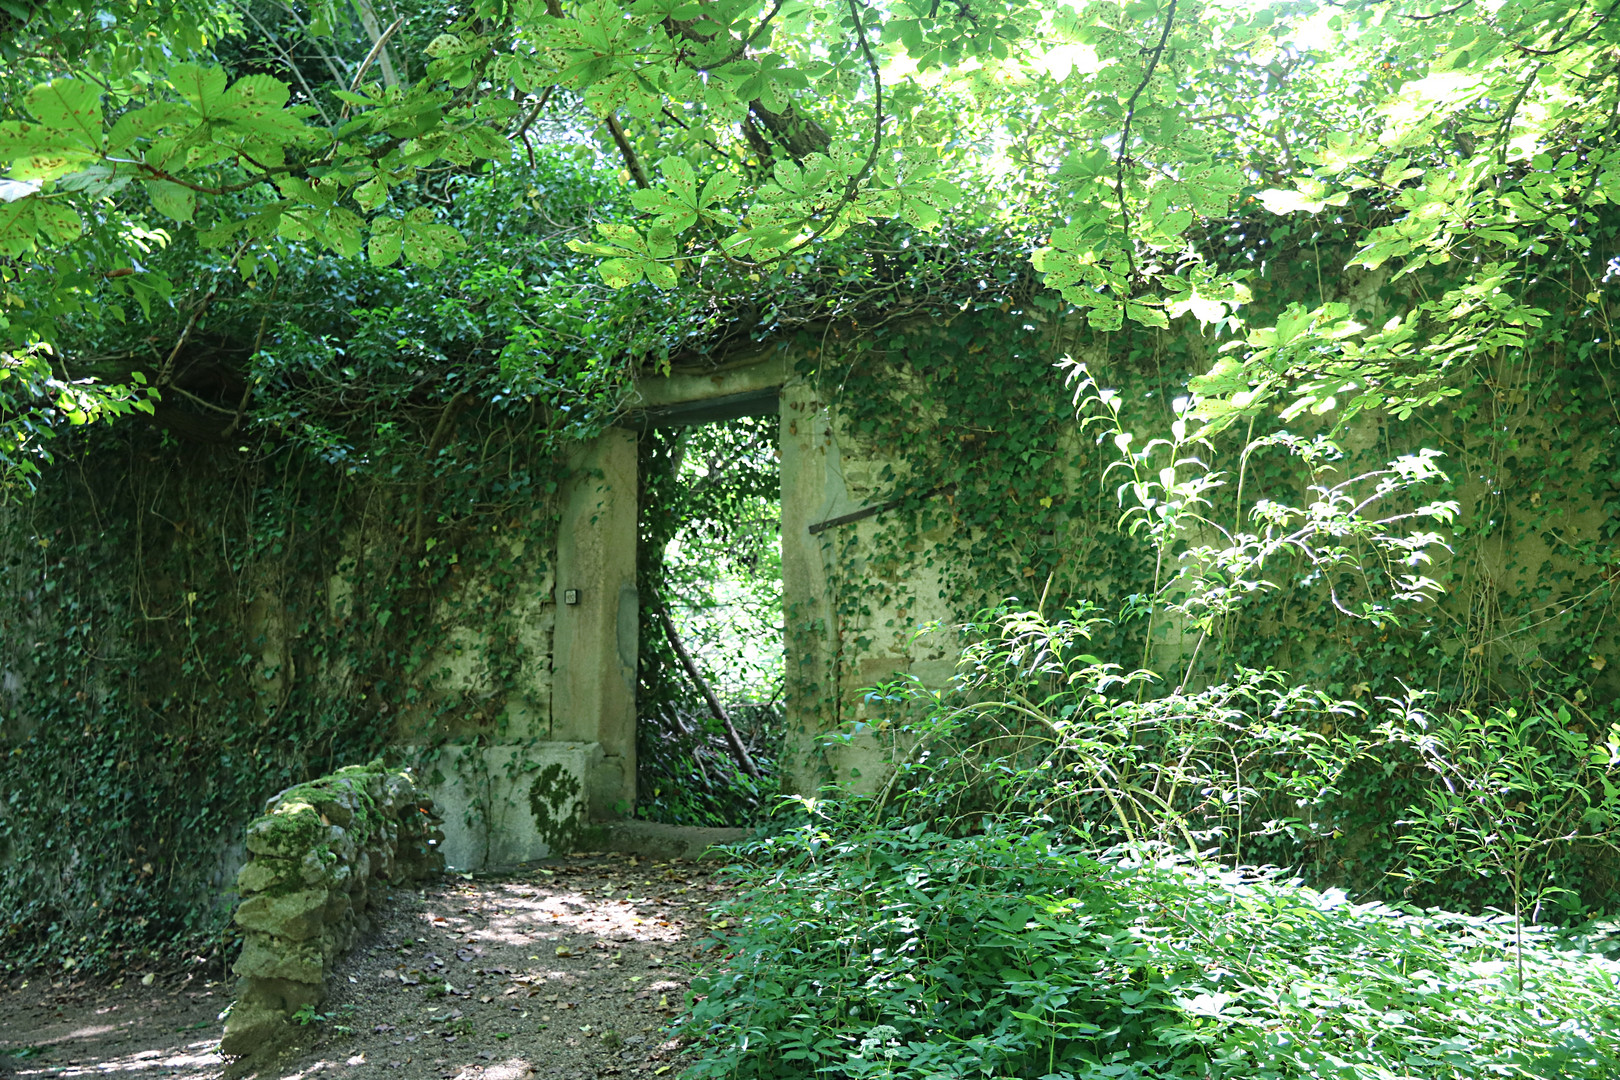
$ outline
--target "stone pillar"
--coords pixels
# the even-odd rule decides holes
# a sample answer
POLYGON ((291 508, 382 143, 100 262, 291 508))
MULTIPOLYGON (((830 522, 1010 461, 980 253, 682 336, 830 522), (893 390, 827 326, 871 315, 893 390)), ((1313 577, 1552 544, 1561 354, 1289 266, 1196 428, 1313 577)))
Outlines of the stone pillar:
POLYGON ((844 539, 839 533, 809 534, 810 525, 856 509, 843 481, 838 445, 825 408, 814 387, 800 377, 787 382, 781 392, 780 447, 783 601, 786 631, 785 663, 787 731, 781 764, 783 792, 811 795, 831 779, 818 737, 835 728, 839 719, 838 652, 839 629, 824 546, 844 539))
POLYGON ((832 526, 829 521, 885 503, 893 489, 892 474, 902 463, 882 458, 840 429, 840 418, 808 383, 798 380, 785 384, 781 396, 782 556, 785 623, 787 736, 781 765, 784 791, 810 796, 830 781, 846 791, 870 793, 882 788, 906 747, 903 735, 887 723, 884 707, 870 704, 866 690, 908 673, 932 688, 948 686, 957 654, 952 631, 916 636, 918 626, 936 620, 948 627, 960 620, 944 599, 944 581, 929 546, 945 538, 939 529, 917 540, 910 563, 902 572, 888 571, 881 597, 866 579, 870 557, 887 520, 880 512, 832 526))
POLYGON ((635 689, 639 633, 639 603, 636 588, 637 500, 637 446, 633 432, 613 428, 588 444, 576 455, 574 476, 563 493, 555 581, 556 619, 554 636, 551 729, 552 740, 600 744, 602 755, 586 777, 589 814, 597 819, 626 815, 635 803, 636 717, 635 689))

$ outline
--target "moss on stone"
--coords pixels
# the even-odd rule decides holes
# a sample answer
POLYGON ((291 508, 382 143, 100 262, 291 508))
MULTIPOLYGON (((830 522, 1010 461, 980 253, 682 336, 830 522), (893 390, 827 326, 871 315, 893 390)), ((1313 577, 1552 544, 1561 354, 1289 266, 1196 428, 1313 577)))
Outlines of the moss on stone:
POLYGON ((559 763, 554 762, 541 769, 529 790, 529 802, 538 835, 553 853, 566 853, 576 848, 582 826, 583 808, 580 802, 581 785, 579 779, 570 773, 559 763), (572 812, 567 810, 572 803, 572 812))
MULTIPOLYGON (((238 995, 242 1015, 227 1024, 226 1053, 241 1054, 278 1037, 297 1001, 320 1000, 322 981, 333 958, 351 946, 364 915, 369 878, 394 862, 399 835, 424 828, 415 818, 431 811, 409 774, 385 769, 379 760, 285 789, 268 803, 265 814, 247 826, 247 843, 250 859, 237 878, 244 894, 250 894, 237 910, 236 921, 248 931, 235 970, 243 979, 238 995), (407 814, 408 827, 397 820, 407 814)), ((443 867, 430 857, 413 859, 410 868, 420 874, 443 867)))

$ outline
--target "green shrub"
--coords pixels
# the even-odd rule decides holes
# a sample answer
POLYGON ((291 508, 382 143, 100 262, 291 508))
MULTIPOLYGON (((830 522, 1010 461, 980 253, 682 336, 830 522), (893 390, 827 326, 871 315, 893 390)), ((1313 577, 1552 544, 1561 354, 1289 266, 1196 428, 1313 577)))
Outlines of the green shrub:
POLYGON ((698 996, 687 1027, 704 1052, 690 1079, 800 1077, 1254 1077, 1424 1078, 1620 1076, 1620 965, 1537 932, 1525 944, 1523 993, 1516 989, 1506 920, 1362 905, 1267 874, 1081 854, 1026 826, 992 825, 980 836, 946 837, 921 826, 836 825, 824 803, 807 827, 747 849, 755 863, 739 873, 745 888, 732 903, 738 928, 720 939, 725 959, 693 987, 698 996))

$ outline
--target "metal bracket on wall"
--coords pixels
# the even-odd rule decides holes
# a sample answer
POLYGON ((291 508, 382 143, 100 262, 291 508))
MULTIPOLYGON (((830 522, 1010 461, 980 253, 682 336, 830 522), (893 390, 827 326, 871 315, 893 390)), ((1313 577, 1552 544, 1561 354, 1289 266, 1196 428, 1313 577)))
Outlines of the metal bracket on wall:
POLYGON ((870 506, 842 515, 809 525, 808 532, 813 536, 829 529, 856 522, 899 507, 914 498, 920 500, 927 499, 939 494, 954 492, 956 485, 949 484, 939 486, 917 495, 906 495, 895 498, 883 503, 870 506))

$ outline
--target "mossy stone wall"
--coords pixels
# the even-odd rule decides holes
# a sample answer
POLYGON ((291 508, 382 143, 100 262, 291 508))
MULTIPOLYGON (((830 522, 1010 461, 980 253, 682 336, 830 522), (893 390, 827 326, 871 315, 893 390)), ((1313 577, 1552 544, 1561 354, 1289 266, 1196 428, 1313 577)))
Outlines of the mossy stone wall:
POLYGON ((238 874, 237 887, 243 898, 233 918, 244 934, 243 950, 233 969, 239 980, 222 1042, 222 1053, 247 1057, 276 1044, 299 1008, 317 1005, 326 997, 325 981, 332 964, 369 926, 368 912, 375 883, 407 884, 443 870, 442 831, 431 800, 422 796, 410 772, 388 769, 376 761, 283 790, 267 802, 265 813, 246 827, 247 862, 238 874))

